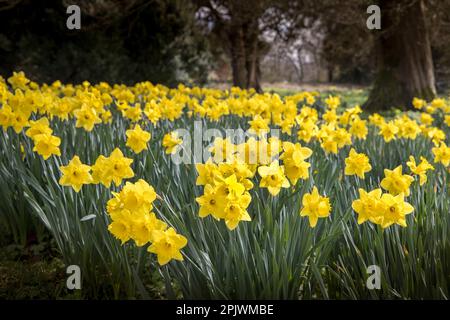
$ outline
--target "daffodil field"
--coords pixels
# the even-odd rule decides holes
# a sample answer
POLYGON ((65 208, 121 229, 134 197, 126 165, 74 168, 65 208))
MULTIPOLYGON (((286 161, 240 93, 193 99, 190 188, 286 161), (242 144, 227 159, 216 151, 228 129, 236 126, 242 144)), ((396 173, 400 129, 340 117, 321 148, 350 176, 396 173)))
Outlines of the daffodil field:
POLYGON ((234 88, 227 90, 182 86, 170 88, 145 82, 131 86, 102 83, 63 84, 58 81, 50 85, 34 83, 20 71, 0 82, 0 221, 19 243, 24 242, 30 228, 49 230, 66 264, 79 266, 83 276, 83 293, 86 297, 147 298, 148 271, 158 272, 165 283, 164 294, 166 298, 209 299, 397 299, 427 298, 444 299, 450 298, 450 135, 450 101, 440 97, 430 102, 414 98, 414 110, 389 114, 368 114, 356 105, 348 105, 337 96, 322 95, 317 92, 304 92, 283 96, 234 88), (367 288, 369 266, 378 266, 381 276, 379 289, 367 288), (244 134, 239 137, 228 135, 230 129, 244 134))

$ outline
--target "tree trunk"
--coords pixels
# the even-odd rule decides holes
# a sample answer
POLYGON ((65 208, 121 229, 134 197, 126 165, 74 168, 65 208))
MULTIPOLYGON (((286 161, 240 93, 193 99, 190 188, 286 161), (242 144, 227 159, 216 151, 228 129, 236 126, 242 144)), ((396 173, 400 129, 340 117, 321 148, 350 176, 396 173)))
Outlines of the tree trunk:
POLYGON ((286 54, 287 58, 293 67, 295 72, 296 78, 296 82, 300 84, 303 80, 303 63, 301 57, 301 52, 302 51, 298 50, 298 66, 295 62, 293 58, 286 54))
POLYGON ((364 107, 371 111, 386 110, 392 107, 399 107, 406 108, 410 107, 413 97, 418 97, 428 100, 432 99, 436 94, 433 63, 429 38, 424 13, 424 0, 404 1, 381 0, 380 5, 382 16, 382 33, 378 41, 378 71, 371 91, 364 107), (399 7, 403 8, 400 12, 399 7))
POLYGON ((260 83, 261 74, 260 69, 260 52, 258 35, 257 20, 253 23, 238 23, 230 25, 227 33, 230 47, 230 55, 233 81, 233 85, 245 89, 253 88, 258 92, 263 92, 260 83))
POLYGON ((302 56, 301 51, 300 49, 298 52, 298 65, 299 63, 297 70, 298 68, 297 74, 298 72, 299 83, 302 83, 304 79, 304 65, 302 56))
POLYGON ((249 25, 245 25, 244 28, 243 27, 246 47, 246 69, 247 73, 246 86, 247 89, 254 88, 258 92, 262 92, 262 89, 260 85, 260 81, 259 50, 259 42, 257 30, 257 23, 249 25))
POLYGON ((245 88, 247 79, 246 74, 246 57, 244 36, 242 28, 235 26, 233 26, 228 35, 230 44, 230 52, 232 72, 233 82, 233 86, 245 88))
POLYGON ((333 66, 328 65, 327 72, 328 82, 333 82, 334 76, 334 70, 333 66))
POLYGON ((258 55, 256 58, 256 73, 255 88, 258 93, 263 93, 263 90, 261 86, 261 72, 260 63, 261 55, 258 51, 258 55))

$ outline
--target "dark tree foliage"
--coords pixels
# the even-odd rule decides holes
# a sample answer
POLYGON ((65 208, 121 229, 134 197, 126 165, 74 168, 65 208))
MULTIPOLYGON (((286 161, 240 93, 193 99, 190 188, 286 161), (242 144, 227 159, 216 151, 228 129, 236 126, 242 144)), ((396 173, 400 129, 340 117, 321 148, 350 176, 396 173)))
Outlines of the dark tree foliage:
POLYGON ((322 55, 327 63, 328 69, 328 81, 333 82, 354 83, 367 85, 371 83, 374 75, 376 64, 374 42, 373 37, 368 29, 346 24, 338 25, 325 21, 325 34, 322 51, 322 55))
POLYGON ((439 92, 444 92, 450 88, 450 0, 428 0, 427 14, 429 21, 429 29, 432 48, 433 59, 435 66, 436 87, 439 92))
POLYGON ((69 3, 52 0, 37 1, 25 0, 11 0, 8 6, 0 6, 0 74, 9 75, 13 71, 22 70, 35 81, 51 82, 58 79, 64 82, 73 82, 78 83, 86 79, 92 82, 107 81, 113 83, 132 83, 147 80, 168 85, 175 85, 178 81, 187 82, 191 80, 201 84, 206 81, 209 62, 207 44, 192 27, 194 14, 188 6, 181 5, 175 0, 125 1, 71 1, 71 4, 78 4, 81 8, 81 30, 68 30, 66 26, 67 17, 66 8, 69 3))

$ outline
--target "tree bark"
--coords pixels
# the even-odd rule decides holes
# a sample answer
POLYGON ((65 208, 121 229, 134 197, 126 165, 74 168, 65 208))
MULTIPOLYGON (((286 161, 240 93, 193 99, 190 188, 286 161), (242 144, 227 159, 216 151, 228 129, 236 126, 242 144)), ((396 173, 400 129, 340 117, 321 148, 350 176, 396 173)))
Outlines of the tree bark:
POLYGON ((244 88, 246 87, 246 82, 247 78, 246 73, 246 56, 245 47, 244 36, 242 28, 237 26, 233 26, 230 31, 228 35, 229 40, 230 44, 230 53, 232 72, 233 82, 233 86, 244 88))
POLYGON ((260 77, 259 54, 259 44, 258 33, 254 31, 258 28, 256 20, 254 24, 249 25, 245 25, 243 29, 245 33, 246 55, 246 73, 247 71, 246 87, 247 89, 254 88, 258 92, 262 92, 262 89, 260 85, 260 77))
POLYGON ((399 1, 381 0, 380 5, 382 16, 382 32, 378 41, 378 71, 371 91, 364 107, 371 111, 386 110, 392 107, 410 108, 413 97, 419 97, 430 101, 436 95, 434 72, 430 42, 425 17, 423 0, 407 1, 399 1))
POLYGON ((260 67, 260 45, 257 22, 256 20, 252 22, 241 23, 235 23, 230 25, 227 33, 230 49, 230 56, 232 71, 233 85, 245 89, 253 88, 258 92, 262 92, 260 81, 261 76, 260 67))

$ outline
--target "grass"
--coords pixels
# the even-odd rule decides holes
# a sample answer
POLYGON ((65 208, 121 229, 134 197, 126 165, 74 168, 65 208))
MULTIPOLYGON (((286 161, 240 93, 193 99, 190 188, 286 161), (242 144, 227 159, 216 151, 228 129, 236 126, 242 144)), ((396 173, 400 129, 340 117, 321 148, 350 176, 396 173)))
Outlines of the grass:
POLYGON ((304 90, 313 91, 319 91, 322 97, 326 97, 330 95, 335 96, 340 96, 343 104, 344 108, 348 107, 352 107, 356 105, 362 105, 366 100, 369 92, 367 87, 355 87, 343 85, 321 84, 306 84, 303 86, 299 85, 294 87, 290 86, 276 85, 268 85, 264 86, 264 91, 272 93, 276 93, 283 97, 286 96, 293 95, 300 91, 304 90))

